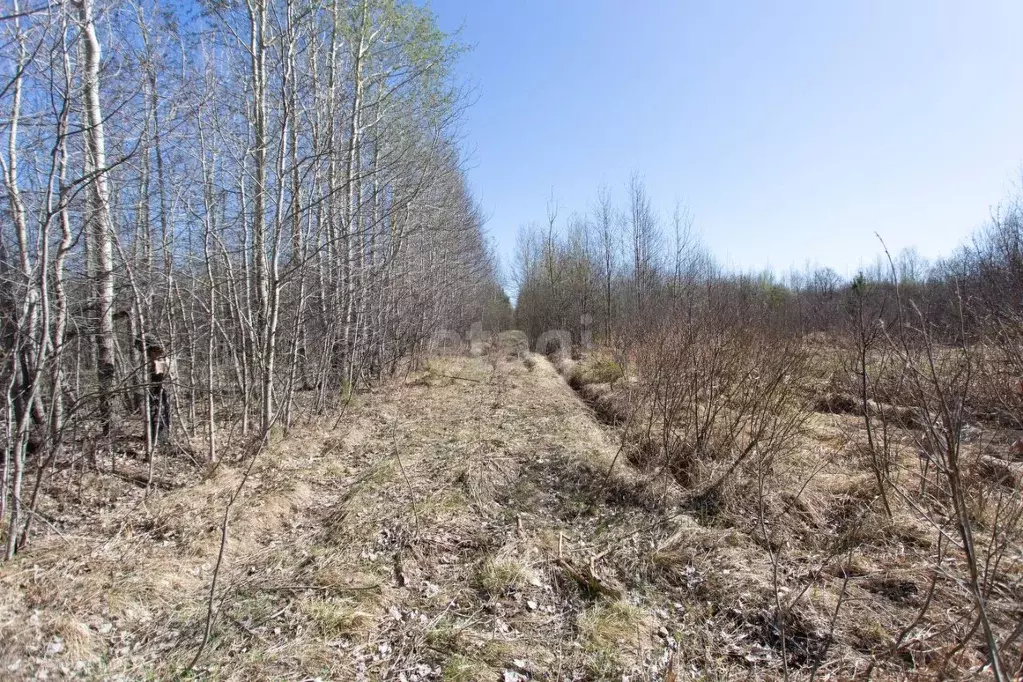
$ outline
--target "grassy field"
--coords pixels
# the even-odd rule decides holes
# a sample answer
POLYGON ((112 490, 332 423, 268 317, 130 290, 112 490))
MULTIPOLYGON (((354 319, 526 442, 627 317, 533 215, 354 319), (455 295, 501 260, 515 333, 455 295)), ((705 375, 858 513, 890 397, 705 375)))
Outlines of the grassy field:
MULTIPOLYGON (((65 519, 0 571, 0 677, 11 678, 172 679, 616 680, 673 680, 850 678, 871 671, 874 680, 940 673, 942 628, 969 627, 956 618, 967 607, 951 576, 935 576, 925 570, 937 548, 929 523, 903 504, 890 521, 878 515, 867 468, 853 453, 863 427, 855 414, 814 414, 806 424, 799 453, 772 468, 769 494, 758 497, 764 513, 744 517, 741 504, 711 513, 691 508, 687 494, 665 468, 642 460, 626 430, 592 406, 601 396, 628 390, 628 380, 607 363, 573 374, 581 399, 544 357, 506 349, 471 357, 441 357, 401 383, 359 395, 343 418, 313 419, 270 441, 230 514, 219 575, 211 597, 211 584, 221 547, 224 506, 243 476, 243 464, 221 466, 143 500, 140 489, 116 478, 93 483, 89 499, 79 499, 56 478, 43 509, 49 519, 65 519), (893 649, 893 644, 927 599, 937 605, 893 649), (780 602, 787 604, 784 623, 774 616, 780 602), (194 663, 213 612, 208 641, 194 663), (95 513, 74 516, 84 504, 95 513)), ((945 667, 948 677, 973 675, 982 659, 977 651, 964 650, 945 667)), ((1019 551, 1004 568, 1017 578, 991 600, 1012 600, 1018 591, 1019 551)), ((750 495, 749 481, 737 481, 728 494, 750 495)))

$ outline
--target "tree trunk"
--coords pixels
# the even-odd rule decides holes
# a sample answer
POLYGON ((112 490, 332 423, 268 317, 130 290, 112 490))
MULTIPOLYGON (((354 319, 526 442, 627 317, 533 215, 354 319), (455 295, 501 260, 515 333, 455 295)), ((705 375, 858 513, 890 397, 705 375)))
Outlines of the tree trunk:
POLYGON ((93 308, 100 418, 105 435, 111 431, 114 415, 113 393, 115 386, 114 329, 113 319, 114 285, 110 211, 105 152, 105 139, 100 97, 99 71, 102 48, 97 37, 93 17, 93 0, 78 0, 78 7, 83 39, 83 103, 86 121, 85 141, 88 172, 95 174, 90 184, 87 241, 94 270, 94 295, 93 308))

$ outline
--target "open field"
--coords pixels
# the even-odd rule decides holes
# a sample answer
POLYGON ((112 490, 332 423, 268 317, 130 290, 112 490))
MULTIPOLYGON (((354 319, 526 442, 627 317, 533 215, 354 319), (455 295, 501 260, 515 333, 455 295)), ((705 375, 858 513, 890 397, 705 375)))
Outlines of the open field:
MULTIPOLYGON (((749 625, 752 616, 760 613, 770 637, 762 654, 787 676, 816 675, 942 679, 990 674, 988 652, 979 633, 976 600, 969 585, 970 571, 946 489, 951 476, 948 460, 939 460, 941 425, 928 425, 926 411, 900 403, 862 402, 845 382, 834 348, 810 350, 813 360, 792 383, 792 401, 780 407, 772 418, 793 425, 782 440, 728 439, 729 445, 752 443, 753 457, 715 454, 712 446, 692 456, 689 436, 717 398, 700 393, 698 412, 687 417, 666 408, 679 377, 664 379, 669 389, 625 375, 608 355, 600 352, 579 362, 560 355, 553 361, 602 422, 616 426, 624 455, 636 470, 682 482, 682 506, 700 527, 728 533, 730 550, 692 545, 684 534, 671 558, 691 571, 714 577, 700 588, 717 613, 728 613, 749 625), (887 499, 879 494, 877 452, 886 455, 884 480, 887 499), (728 557, 725 564, 707 566, 708 556, 728 557), (868 412, 875 442, 871 443, 864 411, 868 412)), ((955 477, 961 491, 976 556, 982 556, 986 615, 1011 667, 1019 667, 1023 554, 1018 535, 1023 462, 1015 451, 1019 431, 970 417, 955 438, 955 477)), ((734 418, 749 405, 726 398, 716 420, 752 432, 751 421, 734 418)), ((900 400, 897 391, 889 391, 889 399, 900 400)))
MULTIPOLYGON (((873 679, 904 679, 908 674, 970 676, 984 660, 978 651, 961 650, 948 662, 942 644, 968 625, 958 614, 969 610, 952 572, 936 575, 927 569, 938 548, 930 525, 902 506, 890 522, 878 515, 867 468, 852 454, 861 429, 855 415, 815 414, 806 425, 803 448, 774 469, 761 523, 728 510, 712 513, 688 507, 687 492, 653 463, 638 467, 633 442, 578 398, 544 357, 497 352, 483 357, 448 357, 431 361, 428 369, 387 390, 361 394, 336 429, 330 420, 304 423, 261 453, 232 513, 216 588, 209 641, 188 676, 216 679, 662 680, 831 677, 840 680, 872 671, 873 679), (927 601, 934 604, 893 651, 893 643, 927 601), (788 603, 783 633, 774 614, 779 599, 788 603)), ((95 679, 163 679, 183 674, 203 641, 225 503, 243 473, 226 463, 200 482, 154 494, 143 504, 139 488, 108 479, 81 502, 64 490, 41 507, 48 517, 69 519, 0 569, 0 665, 9 679, 72 675, 95 679), (74 505, 91 504, 96 513, 86 520, 73 516, 74 505)), ((990 599, 1001 630, 1019 618, 1021 561, 1017 547, 1000 570, 1014 579, 998 586, 990 599)))

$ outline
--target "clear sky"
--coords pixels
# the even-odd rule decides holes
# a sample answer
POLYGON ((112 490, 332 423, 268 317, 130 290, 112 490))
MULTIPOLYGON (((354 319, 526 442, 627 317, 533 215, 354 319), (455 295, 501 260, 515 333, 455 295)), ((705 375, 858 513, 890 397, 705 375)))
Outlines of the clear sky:
POLYGON ((599 184, 609 184, 623 202, 624 186, 633 171, 641 174, 665 222, 677 196, 688 203, 704 241, 721 261, 735 268, 786 268, 812 261, 849 273, 878 253, 877 230, 894 251, 913 244, 928 258, 953 250, 1019 182, 1023 149, 1023 0, 742 0, 688 2, 665 0, 430 0, 443 29, 462 28, 461 37, 476 48, 459 63, 460 74, 476 84, 478 100, 464 119, 465 146, 471 153, 470 178, 489 218, 488 226, 504 259, 512 255, 518 226, 542 218, 552 188, 566 215, 592 206, 599 184))

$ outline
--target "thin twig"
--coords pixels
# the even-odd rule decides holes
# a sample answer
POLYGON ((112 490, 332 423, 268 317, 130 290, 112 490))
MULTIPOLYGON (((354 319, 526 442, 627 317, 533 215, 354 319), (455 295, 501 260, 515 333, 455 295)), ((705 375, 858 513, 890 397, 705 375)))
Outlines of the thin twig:
POLYGON ((221 539, 217 559, 212 576, 207 604, 206 619, 203 638, 195 654, 185 669, 184 673, 191 671, 199 660, 207 645, 211 636, 214 619, 216 586, 223 561, 228 535, 228 528, 231 509, 245 486, 253 469, 255 462, 265 446, 272 428, 281 414, 279 409, 263 430, 259 439, 255 444, 251 457, 241 480, 226 504, 221 529, 221 539))
POLYGON ((416 531, 416 537, 418 537, 420 530, 419 517, 416 503, 414 490, 406 471, 401 458, 396 436, 398 416, 396 413, 392 428, 392 440, 395 456, 398 462, 400 470, 408 488, 413 512, 416 531))

